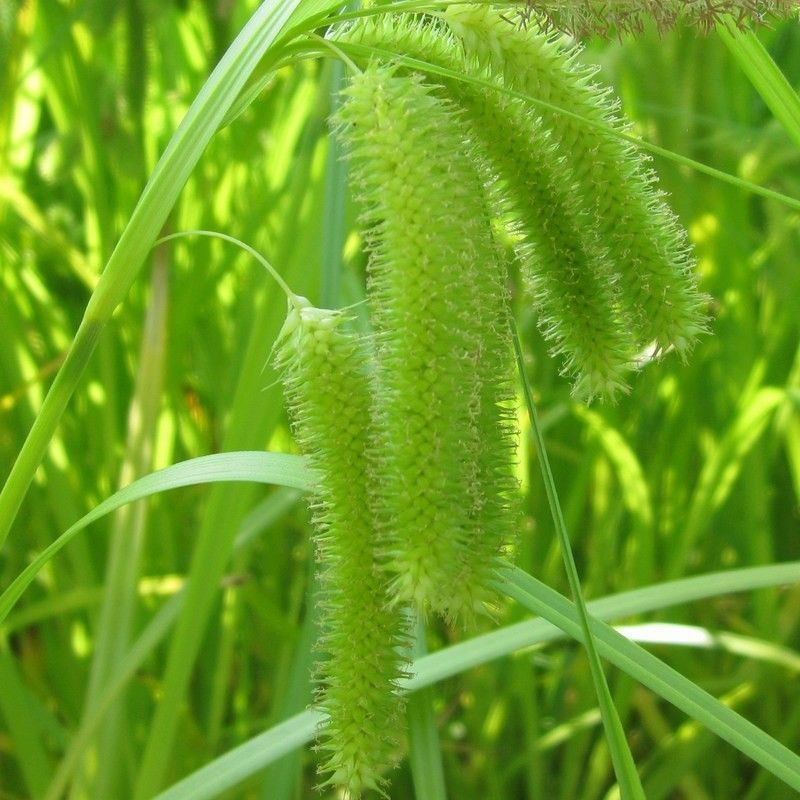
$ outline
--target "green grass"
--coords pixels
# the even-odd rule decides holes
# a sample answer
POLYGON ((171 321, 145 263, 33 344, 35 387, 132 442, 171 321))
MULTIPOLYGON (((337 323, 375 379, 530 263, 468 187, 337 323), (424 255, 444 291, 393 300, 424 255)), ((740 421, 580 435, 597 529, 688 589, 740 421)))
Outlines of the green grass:
MULTIPOLYGON (((309 746, 318 717, 308 709, 315 620, 308 519, 301 498, 311 479, 295 453, 274 372, 265 364, 284 315, 285 298, 250 256, 207 236, 177 239, 150 250, 158 236, 198 229, 223 231, 264 253, 296 291, 319 303, 348 304, 363 298, 364 265, 342 169, 325 123, 340 74, 330 60, 303 59, 270 72, 282 28, 327 9, 326 2, 275 3, 253 12, 253 4, 66 4, 44 1, 0 9, 0 471, 0 531, 7 531, 0 560, 0 798, 313 798, 318 757, 309 746), (235 103, 243 86, 264 87, 251 104, 235 103)), ((654 163, 699 255, 702 289, 713 297, 711 329, 684 366, 673 356, 647 365, 617 405, 577 406, 541 339, 524 298, 515 298, 517 325, 553 480, 541 481, 531 427, 524 422, 519 470, 524 514, 512 569, 501 569, 496 616, 465 632, 431 621, 418 629, 408 717, 410 740, 392 777, 391 798, 555 798, 587 800, 614 796, 613 750, 627 742, 646 797, 784 798, 800 788, 800 729, 796 666, 800 604, 800 334, 798 88, 800 77, 800 28, 790 21, 750 34, 648 33, 636 40, 590 42, 584 59, 600 64, 654 155, 654 163), (546 501, 556 487, 595 642, 624 741, 606 740, 587 651, 565 638, 585 638, 562 561, 563 543, 546 501), (599 623, 669 622, 709 632, 714 646, 636 645, 599 623)))

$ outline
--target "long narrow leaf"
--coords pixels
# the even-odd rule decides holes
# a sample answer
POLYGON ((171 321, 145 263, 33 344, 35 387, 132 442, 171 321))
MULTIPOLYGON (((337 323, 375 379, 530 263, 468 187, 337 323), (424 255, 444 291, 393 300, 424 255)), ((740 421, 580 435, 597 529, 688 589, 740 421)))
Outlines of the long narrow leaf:
POLYGON ((321 712, 309 708, 250 740, 226 755, 236 754, 234 758, 216 759, 177 784, 156 796, 153 800, 204 800, 215 797, 227 789, 238 784, 271 763, 310 741, 319 725, 325 718, 321 712))
POLYGON ((251 482, 272 484, 307 490, 312 486, 313 478, 302 457, 288 454, 252 452, 233 452, 200 457, 176 464, 140 479, 112 495, 74 524, 34 559, 0 596, 0 624, 21 595, 45 564, 82 530, 96 520, 128 503, 171 489, 204 483, 227 482, 251 482))
MULTIPOLYGON (((589 602, 588 610, 595 619, 614 619, 734 592, 800 582, 800 561, 697 576, 623 593, 589 602)), ((235 786, 286 754, 277 731, 289 731, 293 736, 294 746, 299 747, 312 740, 317 725, 324 719, 306 710, 224 754, 158 795, 154 800, 208 800, 235 786)), ((565 638, 565 632, 546 619, 538 618, 510 625, 418 659, 412 666, 413 676, 403 683, 404 690, 413 692, 526 647, 565 638)), ((525 574, 508 566, 504 573, 525 574)), ((570 608, 569 601, 548 589, 570 608)))
POLYGON ((158 163, 90 299, 81 323, 64 361, 48 393, 0 495, 0 547, 5 540, 18 510, 69 400, 93 352, 99 337, 114 310, 127 294, 189 175, 252 72, 289 21, 296 24, 306 17, 335 4, 312 0, 303 4, 303 16, 293 15, 302 0, 268 0, 258 8, 231 45, 193 102, 158 163))
POLYGON ((717 25, 717 33, 749 79, 767 106, 793 141, 800 147, 800 98, 753 31, 740 29, 731 21, 717 25))
MULTIPOLYGON (((416 797, 420 800, 447 800, 447 796, 439 737, 433 705, 433 690, 426 688, 416 693, 408 700, 407 713, 409 736, 409 760, 416 797)), ((425 625, 423 620, 418 618, 416 622, 416 629, 412 656, 416 659, 427 653, 425 638, 425 625)))
MULTIPOLYGON (((612 663, 727 741, 794 789, 800 792, 800 757, 758 727, 727 707, 687 678, 604 623, 595 619, 590 623, 599 652, 612 663)), ((567 599, 531 576, 517 569, 501 571, 498 588, 531 610, 545 618, 576 640, 581 641, 583 636, 576 609, 567 599)))

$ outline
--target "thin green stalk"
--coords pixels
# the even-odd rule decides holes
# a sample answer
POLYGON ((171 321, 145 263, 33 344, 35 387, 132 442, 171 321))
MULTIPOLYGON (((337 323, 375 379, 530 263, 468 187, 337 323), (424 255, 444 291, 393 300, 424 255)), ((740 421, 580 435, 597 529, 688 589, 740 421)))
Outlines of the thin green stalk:
POLYGON ((623 798, 645 798, 641 783, 595 647, 577 570, 544 442, 537 411, 533 402, 532 395, 525 368, 519 336, 516 326, 512 319, 512 331, 517 363, 530 418, 549 506, 558 537, 569 585, 578 611, 592 677, 599 703, 613 763, 623 798))
MULTIPOLYGON (((328 148, 324 187, 325 205, 322 233, 322 255, 320 297, 320 306, 324 308, 339 308, 342 264, 342 253, 346 234, 345 225, 345 211, 347 195, 347 164, 343 157, 338 137, 330 133, 328 137, 328 148)), ((335 113, 341 102, 340 93, 345 84, 345 75, 343 62, 337 60, 331 63, 331 71, 329 83, 331 96, 331 113, 335 113)))
MULTIPOLYGON (((441 749, 433 704, 434 693, 429 687, 413 694, 408 700, 407 711, 409 738, 409 759, 415 793, 418 800, 447 800, 447 795, 441 749)), ((424 620, 417 615, 414 640, 412 651, 414 660, 426 655, 427 651, 425 639, 426 634, 424 620)))
MULTIPOLYGON (((231 675, 234 665, 236 646, 241 635, 242 626, 246 624, 242 607, 241 587, 234 585, 223 588, 219 603, 219 615, 213 635, 215 641, 212 673, 209 678, 206 703, 208 709, 202 722, 205 732, 205 755, 210 758, 218 750, 223 731, 223 726, 232 696, 232 686, 236 686, 236 679, 231 680, 231 675)), ((232 574, 242 574, 246 572, 240 559, 234 559, 231 568, 232 574)))
MULTIPOLYGON (((85 713, 89 712, 128 647, 137 597, 136 589, 140 558, 147 526, 148 506, 143 502, 121 508, 115 515, 107 564, 103 602, 101 606, 89 684, 85 700, 85 713)), ((150 470, 156 428, 160 406, 164 364, 166 356, 166 324, 168 300, 168 284, 169 250, 163 249, 156 258, 151 279, 152 290, 143 333, 135 390, 128 417, 128 432, 125 460, 120 472, 119 485, 123 487, 150 470)), ((120 762, 120 746, 124 738, 120 734, 125 725, 125 709, 120 705, 111 712, 97 743, 99 771, 96 778, 95 793, 101 796, 111 796, 117 792, 113 788, 120 762)))

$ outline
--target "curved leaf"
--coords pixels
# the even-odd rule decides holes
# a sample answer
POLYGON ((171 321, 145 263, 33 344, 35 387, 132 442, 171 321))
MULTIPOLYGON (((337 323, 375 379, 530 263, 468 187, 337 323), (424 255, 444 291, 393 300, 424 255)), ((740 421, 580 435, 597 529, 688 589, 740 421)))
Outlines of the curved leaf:
POLYGON ((142 478, 112 495, 74 524, 34 559, 0 596, 0 624, 24 591, 45 564, 82 530, 98 519, 126 504, 170 489, 213 482, 253 482, 278 485, 309 491, 313 484, 312 474, 301 456, 278 453, 248 451, 223 453, 200 457, 176 464, 142 478))
MULTIPOLYGON (((285 754, 290 736, 293 748, 310 742, 323 717, 309 709, 292 717, 218 757, 158 795, 154 800, 208 800, 235 786, 285 754)), ((734 592, 800 582, 800 561, 714 573, 669 582, 627 592, 589 602, 586 606, 594 618, 612 619, 664 608, 679 604, 734 592)), ((526 647, 564 638, 565 633, 546 619, 536 618, 512 624, 420 658, 414 662, 411 677, 402 684, 405 691, 414 692, 437 682, 526 647)))

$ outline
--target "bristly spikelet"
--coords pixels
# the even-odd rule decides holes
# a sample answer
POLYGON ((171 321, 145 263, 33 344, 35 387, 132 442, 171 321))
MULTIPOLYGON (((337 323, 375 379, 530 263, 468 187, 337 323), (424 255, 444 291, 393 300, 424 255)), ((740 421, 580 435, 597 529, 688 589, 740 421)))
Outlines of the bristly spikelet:
POLYGON ((383 772, 390 766, 397 749, 402 707, 396 684, 403 673, 399 652, 405 644, 402 611, 390 602, 387 576, 378 566, 375 550, 375 533, 368 487, 366 452, 369 433, 370 389, 363 351, 356 336, 342 331, 343 313, 314 308, 303 298, 294 298, 276 349, 276 366, 281 372, 287 403, 299 443, 318 476, 315 498, 316 549, 322 590, 319 683, 319 705, 330 717, 322 732, 322 749, 328 753, 322 769, 331 775, 327 782, 343 789, 349 798, 358 798, 364 790, 381 790, 383 772))
POLYGON ((717 25, 731 18, 737 26, 762 23, 771 17, 788 18, 792 12, 797 10, 795 0, 692 0, 612 0, 608 2, 593 0, 537 0, 528 3, 525 15, 542 14, 548 25, 571 33, 579 37, 594 34, 608 36, 612 31, 618 33, 643 31, 645 24, 653 23, 661 33, 679 23, 691 25, 705 32, 710 32, 717 25))
MULTIPOLYGON (((439 78, 448 96, 461 107, 471 136, 483 155, 484 168, 496 214, 509 221, 519 240, 518 252, 531 285, 541 330, 552 345, 555 354, 564 355, 564 370, 575 380, 574 391, 580 398, 611 397, 625 387, 625 373, 629 371, 638 347, 619 303, 615 272, 596 227, 580 203, 580 188, 571 176, 570 165, 529 105, 494 90, 459 81, 439 78)), ((340 40, 382 49, 391 49, 454 71, 492 81, 494 75, 474 59, 467 59, 448 30, 407 16, 392 15, 389 19, 360 20, 340 33, 340 40)))
POLYGON ((494 98, 491 103, 474 106, 476 119, 491 120, 498 105, 504 112, 492 128, 484 127, 481 139, 501 178, 499 191, 504 200, 518 238, 517 252, 531 286, 540 330, 552 345, 551 352, 564 360, 562 371, 573 379, 573 394, 584 401, 598 397, 613 399, 618 393, 627 391, 626 378, 632 367, 636 348, 624 309, 619 305, 617 277, 608 260, 608 253, 580 206, 574 202, 576 187, 569 182, 570 170, 566 165, 560 177, 542 166, 545 162, 558 168, 560 157, 542 132, 535 117, 517 104, 494 98), (538 128, 539 148, 524 159, 516 155, 534 140, 533 130, 538 128), (534 216, 532 208, 540 209, 534 216))
MULTIPOLYGON (((369 285, 378 366, 375 391, 375 470, 372 477, 380 496, 384 545, 397 597, 454 619, 467 619, 486 594, 492 559, 483 557, 472 547, 484 514, 503 506, 507 482, 492 479, 498 461, 508 461, 510 433, 498 410, 509 378, 496 356, 507 336, 504 288, 480 181, 460 118, 418 75, 398 75, 390 68, 371 65, 353 79, 337 119, 352 162, 351 178, 361 201, 370 256, 369 285)), ((485 550, 497 555, 508 526, 500 524, 479 532, 485 550)))
POLYGON ((533 22, 524 30, 509 23, 500 13, 486 6, 452 6, 446 13, 447 21, 463 41, 466 49, 496 74, 503 76, 506 85, 597 124, 590 126, 577 119, 543 107, 537 109, 554 140, 568 160, 576 181, 580 198, 602 236, 619 276, 619 297, 627 309, 641 346, 654 342, 661 350, 672 346, 682 353, 690 348, 698 334, 705 330, 704 297, 698 293, 695 283, 692 258, 682 228, 655 187, 655 174, 645 166, 647 158, 614 133, 628 129, 608 91, 593 83, 594 70, 577 65, 578 49, 565 46, 561 39, 544 34, 533 22))

